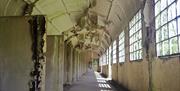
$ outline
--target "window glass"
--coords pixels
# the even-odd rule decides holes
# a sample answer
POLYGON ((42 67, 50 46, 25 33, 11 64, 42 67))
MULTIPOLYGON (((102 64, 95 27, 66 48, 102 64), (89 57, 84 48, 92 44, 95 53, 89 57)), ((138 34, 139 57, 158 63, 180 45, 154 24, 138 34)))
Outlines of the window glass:
POLYGON ((180 15, 180 0, 177 0, 177 15, 180 15))
POLYGON ((169 21, 175 18, 176 16, 176 3, 172 4, 168 9, 168 21, 169 21))
POLYGON ((169 53, 169 43, 168 45, 169 41, 170 40, 167 40, 162 43, 163 51, 163 55, 168 55, 169 53))
POLYGON ((157 15, 155 22, 156 20, 156 29, 158 29, 161 25, 161 18, 159 14, 158 17, 157 15))
POLYGON ((161 37, 162 34, 160 29, 156 31, 156 42, 160 42, 161 40, 162 35, 161 37))
POLYGON ((167 24, 167 16, 168 18, 167 10, 164 10, 161 14, 161 26, 163 26, 166 22, 167 24))
POLYGON ((173 37, 175 38, 170 39, 170 54, 173 54, 178 52, 178 42, 177 37, 173 37))
POLYGON ((155 3, 160 0, 154 0, 155 3))
POLYGON ((168 5, 169 5, 176 0, 168 0, 168 5))
POLYGON ((167 6, 167 0, 161 0, 161 11, 165 9, 167 6))
POLYGON ((163 51, 161 43, 158 43, 157 46, 157 55, 159 56, 163 55, 162 49, 163 51))
POLYGON ((117 47, 116 44, 117 46, 116 41, 116 39, 113 43, 113 51, 112 49, 113 53, 113 63, 117 63, 117 58, 116 60, 117 56, 116 58, 117 47))
POLYGON ((168 39, 168 30, 167 25, 165 25, 161 28, 162 34, 162 40, 168 39))
POLYGON ((156 16, 160 13, 161 9, 161 3, 162 2, 158 1, 155 6, 155 16, 156 16))
MULTIPOLYGON (((125 43, 124 38, 125 40, 124 31, 120 33, 119 38, 119 63, 124 62, 125 62, 125 43)), ((130 48, 132 48, 131 46, 130 48)))
POLYGON ((157 56, 163 56, 175 54, 180 53, 179 50, 180 43, 178 41, 180 40, 178 39, 180 36, 180 18, 179 20, 180 3, 179 5, 180 0, 158 0, 155 4, 155 20, 156 38, 156 44, 157 56), (156 7, 160 7, 160 9, 158 8, 156 7))
MULTIPOLYGON (((142 20, 141 15, 141 10, 139 10, 135 15, 130 22, 130 24, 133 20, 134 22, 132 26, 133 27, 129 27, 130 31, 129 29, 130 34, 129 37, 130 37, 129 43, 130 47, 129 45, 130 51, 129 49, 130 55, 130 59, 131 61, 136 60, 142 59, 142 51, 141 53, 142 49, 142 23, 140 22, 142 22, 141 18, 142 20)), ((160 22, 160 20, 155 22, 158 22, 156 23, 160 22)))
POLYGON ((112 54, 111 46, 109 46, 109 62, 113 62, 112 61, 111 52, 112 54))
POLYGON ((178 18, 178 34, 180 34, 180 18, 178 18))
POLYGON ((172 37, 177 35, 177 31, 176 22, 175 20, 169 23, 169 37, 172 37))

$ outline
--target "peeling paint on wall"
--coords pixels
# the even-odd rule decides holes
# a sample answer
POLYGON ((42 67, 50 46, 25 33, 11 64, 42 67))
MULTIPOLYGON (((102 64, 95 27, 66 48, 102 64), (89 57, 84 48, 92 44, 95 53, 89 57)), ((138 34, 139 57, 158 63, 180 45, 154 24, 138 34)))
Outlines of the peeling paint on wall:
POLYGON ((32 47, 33 55, 32 57, 34 65, 34 69, 33 70, 30 74, 32 78, 29 85, 30 89, 30 91, 45 91, 42 89, 44 89, 43 85, 46 83, 44 83, 45 79, 44 80, 45 76, 45 66, 46 58, 44 52, 45 54, 45 50, 43 50, 45 46, 44 47, 45 41, 44 37, 45 35, 45 18, 42 16, 36 16, 32 18, 29 22, 31 26, 33 43, 32 47))

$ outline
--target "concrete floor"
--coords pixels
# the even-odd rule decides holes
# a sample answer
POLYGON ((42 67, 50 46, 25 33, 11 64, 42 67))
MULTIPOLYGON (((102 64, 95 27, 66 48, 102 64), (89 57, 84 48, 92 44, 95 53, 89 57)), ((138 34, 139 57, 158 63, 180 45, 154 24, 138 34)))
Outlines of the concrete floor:
POLYGON ((89 70, 86 74, 84 74, 80 80, 74 83, 70 86, 69 87, 65 87, 64 91, 117 91, 112 85, 108 83, 106 79, 101 76, 98 72, 94 72, 93 70, 89 70))

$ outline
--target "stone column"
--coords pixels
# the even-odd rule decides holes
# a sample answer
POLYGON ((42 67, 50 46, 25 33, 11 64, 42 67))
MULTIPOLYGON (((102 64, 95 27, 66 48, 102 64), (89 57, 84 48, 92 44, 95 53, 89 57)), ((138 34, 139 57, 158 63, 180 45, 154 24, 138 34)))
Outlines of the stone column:
POLYGON ((60 44, 59 49, 59 90, 57 91, 63 91, 63 86, 64 78, 63 80, 64 76, 64 37, 62 36, 60 36, 59 41, 59 46, 60 44))
POLYGON ((64 45, 63 36, 48 36, 47 39, 47 54, 46 52, 47 57, 46 72, 46 86, 45 84, 46 89, 44 90, 49 91, 63 91, 63 80, 64 64, 64 45))
POLYGON ((80 76, 80 64, 79 66, 80 62, 80 56, 78 51, 78 53, 77 57, 78 55, 77 60, 77 80, 79 80, 80 76))
POLYGON ((71 46, 70 45, 66 45, 68 46, 67 49, 67 84, 70 85, 72 84, 72 78, 73 76, 72 77, 73 73, 73 67, 72 69, 73 65, 73 50, 71 46))
POLYGON ((75 49, 74 48, 73 55, 73 82, 77 81, 76 80, 76 73, 77 61, 77 53, 75 49))

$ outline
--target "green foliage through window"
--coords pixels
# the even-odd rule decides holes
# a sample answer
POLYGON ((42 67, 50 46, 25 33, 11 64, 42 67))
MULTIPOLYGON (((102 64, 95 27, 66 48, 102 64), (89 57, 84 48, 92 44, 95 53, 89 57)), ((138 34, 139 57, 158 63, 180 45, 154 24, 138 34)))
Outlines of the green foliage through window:
POLYGON ((164 56, 169 55, 176 54, 180 53, 180 0, 155 0, 155 20, 156 38, 156 44, 157 56, 164 56))
MULTIPOLYGON (((129 35, 130 41, 129 39, 130 51, 130 59, 131 61, 135 60, 142 59, 142 23, 141 10, 138 11, 138 12, 132 19, 129 23, 129 27, 130 31, 129 30, 129 35)), ((160 21, 155 21, 158 22, 160 21)))

